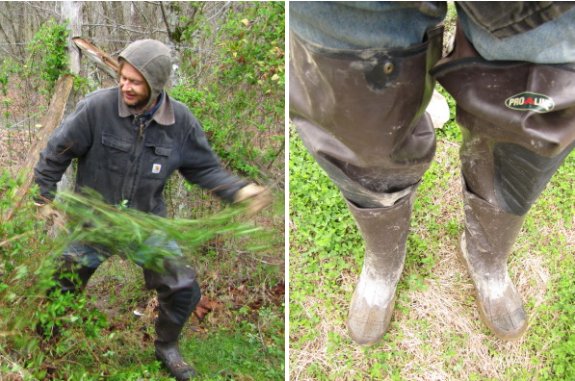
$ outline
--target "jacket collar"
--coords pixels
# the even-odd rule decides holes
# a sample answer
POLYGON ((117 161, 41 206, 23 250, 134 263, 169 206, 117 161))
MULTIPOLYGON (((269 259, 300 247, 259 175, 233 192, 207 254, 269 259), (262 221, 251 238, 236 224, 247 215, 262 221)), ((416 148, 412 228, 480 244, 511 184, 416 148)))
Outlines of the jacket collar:
MULTIPOLYGON (((167 93, 164 92, 163 100, 161 104, 152 117, 152 119, 161 125, 171 125, 175 123, 175 118, 171 100, 167 93)), ((118 89, 118 103, 119 117, 125 118, 134 115, 127 105, 123 102, 121 94, 120 89, 118 89)))

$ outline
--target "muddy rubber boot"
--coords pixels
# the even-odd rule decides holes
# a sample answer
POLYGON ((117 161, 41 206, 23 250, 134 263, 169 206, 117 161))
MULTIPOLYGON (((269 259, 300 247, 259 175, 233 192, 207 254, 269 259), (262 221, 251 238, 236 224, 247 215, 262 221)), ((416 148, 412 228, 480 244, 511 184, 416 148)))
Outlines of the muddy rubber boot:
POLYGON ((506 340, 511 340, 520 337, 527 327, 527 320, 521 297, 517 291, 508 274, 507 261, 513 245, 522 225, 524 217, 508 213, 494 206, 465 190, 464 192, 465 230, 461 237, 460 258, 465 265, 474 284, 476 293, 476 300, 480 314, 482 320, 497 337, 506 340))
POLYGON ((180 381, 189 380, 196 376, 196 370, 184 360, 179 350, 178 341, 183 328, 189 317, 199 302, 201 295, 199 284, 195 279, 195 272, 192 267, 178 259, 164 262, 164 272, 144 271, 147 287, 156 289, 159 303, 159 312, 155 324, 156 333, 155 348, 156 357, 160 360, 173 377, 180 381))
POLYGON ((455 42, 455 50, 431 72, 457 102, 457 120, 462 130, 463 142, 460 153, 464 186, 465 230, 461 240, 461 256, 476 287, 477 301, 482 319, 495 335, 506 340, 518 338, 527 328, 527 319, 521 299, 507 273, 507 260, 526 214, 575 144, 575 93, 571 90, 575 83, 575 73, 569 65, 546 65, 523 62, 492 62, 482 59, 458 27, 455 42))
POLYGON ((155 346, 155 352, 157 359, 161 361, 173 377, 180 381, 186 381, 196 377, 196 371, 188 364, 184 361, 180 353, 177 342, 160 342, 156 341, 155 346))
POLYGON ((364 262, 360 277, 352 297, 347 324, 352 339, 358 343, 364 345, 374 344, 383 337, 388 328, 394 309, 396 287, 403 269, 406 251, 406 243, 413 200, 415 191, 400 199, 392 206, 384 208, 360 208, 348 201, 349 208, 353 215, 365 241, 366 248, 364 262))
POLYGON ((196 372, 194 368, 184 361, 179 349, 178 343, 178 339, 183 326, 178 324, 171 323, 165 320, 158 318, 155 325, 156 329, 157 338, 155 341, 155 354, 157 359, 160 360, 173 377, 174 377, 179 381, 186 381, 196 377, 196 372))

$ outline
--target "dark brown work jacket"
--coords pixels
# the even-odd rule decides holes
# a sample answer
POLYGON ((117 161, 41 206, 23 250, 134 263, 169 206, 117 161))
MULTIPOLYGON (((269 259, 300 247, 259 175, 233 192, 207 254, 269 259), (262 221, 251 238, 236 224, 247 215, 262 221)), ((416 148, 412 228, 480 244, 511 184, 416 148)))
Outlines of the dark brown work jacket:
POLYGON ((74 113, 67 117, 51 137, 35 168, 35 180, 43 197, 53 200, 57 185, 73 158, 78 158, 75 191, 88 187, 100 193, 109 204, 117 204, 127 201, 128 206, 162 216, 166 216, 166 209, 162 194, 165 185, 170 175, 177 170, 190 182, 212 191, 225 200, 232 201, 234 194, 247 183, 226 171, 210 147, 199 123, 185 105, 165 95, 162 103, 150 121, 140 123, 121 99, 119 89, 115 87, 99 90, 90 94, 80 101, 74 113))

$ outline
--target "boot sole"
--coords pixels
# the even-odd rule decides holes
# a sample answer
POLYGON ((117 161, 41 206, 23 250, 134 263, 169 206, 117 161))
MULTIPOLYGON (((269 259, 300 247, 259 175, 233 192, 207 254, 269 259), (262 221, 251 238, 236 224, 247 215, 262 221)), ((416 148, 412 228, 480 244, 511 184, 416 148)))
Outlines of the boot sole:
POLYGON ((522 328, 518 331, 511 334, 501 332, 500 330, 495 327, 487 317, 487 314, 480 302, 480 296, 475 283, 471 275, 471 270, 468 262, 463 251, 463 246, 462 248, 465 233, 462 233, 459 241, 458 250, 456 250, 457 255, 459 259, 464 265, 468 273, 468 277, 470 278, 472 283, 474 287, 474 293, 476 304, 478 308, 481 321, 485 324, 496 337, 502 340, 511 342, 516 341, 521 338, 528 326, 528 323, 524 324, 522 328))

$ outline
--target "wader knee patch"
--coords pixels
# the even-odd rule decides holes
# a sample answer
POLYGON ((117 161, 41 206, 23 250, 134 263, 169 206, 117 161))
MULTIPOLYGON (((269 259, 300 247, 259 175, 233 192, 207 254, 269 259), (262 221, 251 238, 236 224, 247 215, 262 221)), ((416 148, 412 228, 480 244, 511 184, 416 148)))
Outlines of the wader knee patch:
POLYGON ((547 157, 541 156, 517 144, 504 143, 494 145, 495 183, 495 191, 504 209, 509 212, 518 215, 525 214, 541 193, 555 172, 572 148, 564 150, 561 154, 553 157, 547 157))

